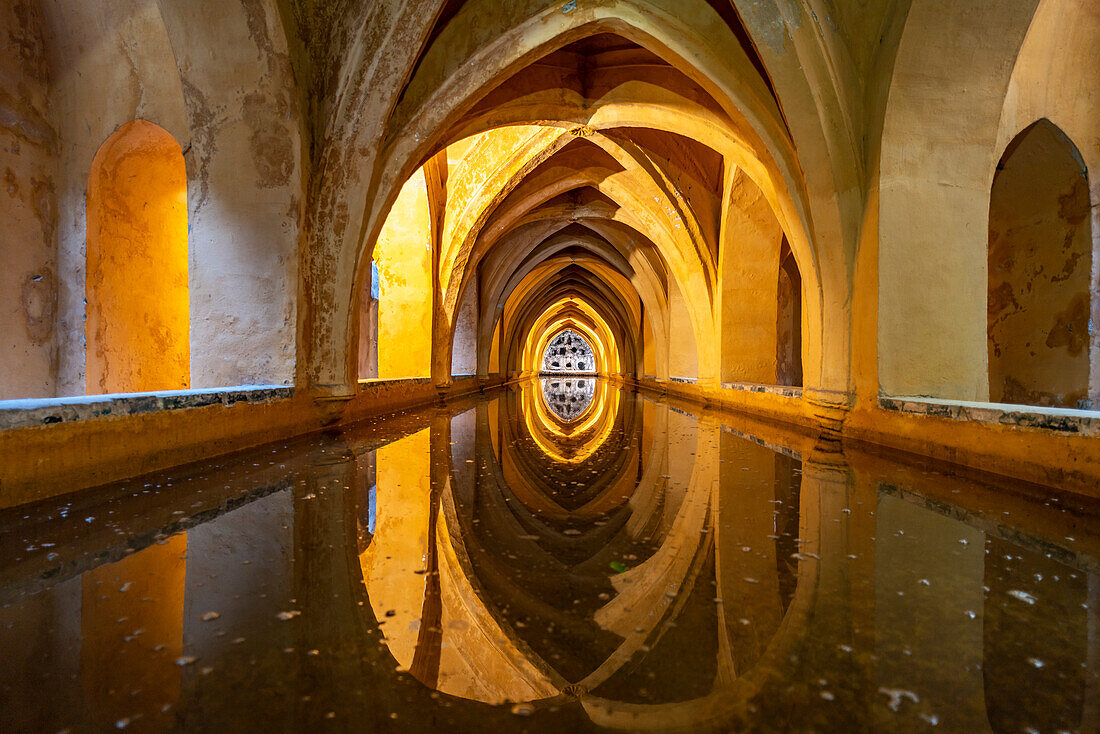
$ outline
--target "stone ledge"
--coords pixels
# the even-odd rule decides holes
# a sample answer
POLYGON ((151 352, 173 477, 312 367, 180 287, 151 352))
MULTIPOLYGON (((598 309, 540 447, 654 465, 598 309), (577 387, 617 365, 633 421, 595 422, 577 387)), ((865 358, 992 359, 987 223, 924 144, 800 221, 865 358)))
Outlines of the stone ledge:
POLYGON ((803 389, 798 387, 771 385, 759 383, 731 382, 721 383, 722 389, 735 390, 749 392, 764 393, 792 398, 801 398, 803 394, 803 389))
POLYGON ((373 390, 396 387, 405 387, 419 385, 431 384, 431 377, 411 377, 409 378, 376 378, 362 379, 358 380, 358 390, 360 393, 369 392, 373 390))
POLYGON ((905 396, 893 397, 879 395, 878 404, 880 409, 894 412, 938 417, 951 420, 993 424, 1023 428, 1030 428, 1089 437, 1100 437, 1100 412, 1062 408, 1047 408, 1043 407, 905 396))
POLYGON ((8 400, 0 401, 0 430, 5 430, 90 420, 94 419, 218 405, 229 406, 238 403, 257 403, 293 397, 295 388, 288 386, 266 385, 246 385, 235 387, 79 396, 59 398, 8 400))
POLYGON ((795 449, 776 443, 767 441, 760 437, 737 429, 723 423, 721 429, 737 437, 768 449, 778 454, 780 454, 802 461, 802 453, 795 449))

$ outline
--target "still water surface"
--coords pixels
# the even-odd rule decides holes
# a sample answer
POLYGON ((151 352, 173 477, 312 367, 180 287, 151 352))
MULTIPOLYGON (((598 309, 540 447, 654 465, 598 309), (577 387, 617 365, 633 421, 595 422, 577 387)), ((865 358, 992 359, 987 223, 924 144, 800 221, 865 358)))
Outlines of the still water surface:
POLYGON ((600 381, 550 378, 458 403, 131 481, 0 514, 0 725, 4 732, 125 729, 144 731, 821 731, 1096 732, 1100 718, 1100 507, 1078 497, 830 448, 796 432, 627 392, 600 381))

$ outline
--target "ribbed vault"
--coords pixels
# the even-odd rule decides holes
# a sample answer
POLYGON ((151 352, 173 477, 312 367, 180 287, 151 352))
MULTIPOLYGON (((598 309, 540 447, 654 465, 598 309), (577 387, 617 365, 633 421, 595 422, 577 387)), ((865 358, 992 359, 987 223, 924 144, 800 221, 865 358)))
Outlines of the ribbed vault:
MULTIPOLYGON (((433 277, 431 378, 437 385, 449 384, 457 364, 475 365, 478 376, 536 374, 547 341, 567 324, 592 340, 603 374, 664 380, 776 382, 776 291, 784 242, 802 274, 799 311, 810 324, 822 319, 821 279, 809 241, 790 135, 763 65, 733 13, 721 14, 705 2, 687 4, 706 21, 688 28, 658 3, 638 3, 634 15, 621 2, 613 15, 594 7, 582 23, 565 12, 523 2, 508 20, 495 13, 492 20, 514 24, 507 33, 469 26, 479 2, 448 6, 388 121, 377 171, 378 190, 366 202, 362 239, 336 258, 356 257, 356 297, 364 297, 374 235, 403 204, 396 196, 410 176, 423 181, 429 206, 433 277), (709 49, 713 36, 732 35, 743 55, 719 68, 709 49)), ((820 329, 808 329, 803 345, 810 368, 821 356, 820 329)))

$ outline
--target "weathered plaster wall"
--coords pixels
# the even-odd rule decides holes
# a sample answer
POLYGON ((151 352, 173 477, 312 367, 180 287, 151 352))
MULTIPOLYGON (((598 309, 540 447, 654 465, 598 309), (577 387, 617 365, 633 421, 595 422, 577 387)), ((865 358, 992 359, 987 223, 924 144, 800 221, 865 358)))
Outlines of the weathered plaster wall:
POLYGON ((878 354, 880 390, 887 395, 921 395, 983 401, 989 392, 986 354, 987 226, 989 188, 1000 151, 994 149, 1005 91, 1037 0, 981 4, 977 6, 945 0, 914 0, 900 44, 884 123, 879 198, 879 274, 878 354))
POLYGON ((378 378, 430 377, 433 309, 432 292, 431 231, 428 200, 423 172, 421 169, 407 181, 391 211, 373 252, 379 278, 378 352, 378 378))
POLYGON ((186 389, 191 383, 189 329, 187 185, 185 167, 179 144, 163 129, 139 119, 122 127, 104 144, 93 161, 87 196, 86 345, 86 393, 91 394, 186 389))
POLYGON ((989 290, 988 313, 990 401, 1075 408, 1087 405, 1090 362, 1090 288, 1092 281, 1092 239, 1090 229, 1088 180, 1075 146, 1055 126, 1044 120, 1026 129, 1009 145, 993 180, 989 218, 989 290))
POLYGON ((150 0, 42 0, 45 42, 51 81, 51 100, 58 131, 60 154, 57 190, 58 213, 58 271, 59 293, 57 329, 59 354, 58 395, 79 395, 85 392, 85 326, 86 234, 85 203, 91 162, 103 143, 121 126, 139 117, 162 127, 186 148, 189 134, 179 76, 156 1, 150 0))
POLYGON ((302 194, 301 125, 280 17, 271 0, 238 0, 214 5, 151 0, 42 0, 52 99, 61 152, 58 177, 59 229, 59 394, 80 394, 84 388, 85 189, 93 155, 115 130, 134 119, 147 119, 168 131, 186 152, 189 200, 192 368, 195 386, 291 382, 294 374, 297 283, 297 240, 302 194))
POLYGON ((298 244, 303 192, 309 178, 303 173, 302 128, 287 42, 274 0, 234 0, 213 4, 179 0, 158 1, 181 83, 190 131, 188 156, 191 266, 191 324, 193 384, 198 388, 247 384, 291 384, 294 380, 298 277, 298 244))
MULTIPOLYGON (((997 151, 1003 151, 1018 132, 1040 119, 1049 119, 1076 145, 1089 177, 1093 273, 1092 324, 1100 324, 1100 257, 1100 106, 1100 64, 1082 63, 1081 59, 1092 59, 1100 42, 1100 6, 1090 0, 1041 0, 1020 50, 1005 98, 997 140, 997 151)), ((1089 395, 1094 407, 1100 406, 1100 333, 1094 328, 1091 337, 1091 368, 1089 395)))
POLYGON ((4 176, 0 191, 0 380, 0 399, 54 396, 57 367, 57 344, 55 334, 55 316, 57 307, 55 178, 56 174, 57 139, 50 114, 48 70, 43 43, 41 15, 34 0, 5 3, 0 10, 0 175, 4 176))

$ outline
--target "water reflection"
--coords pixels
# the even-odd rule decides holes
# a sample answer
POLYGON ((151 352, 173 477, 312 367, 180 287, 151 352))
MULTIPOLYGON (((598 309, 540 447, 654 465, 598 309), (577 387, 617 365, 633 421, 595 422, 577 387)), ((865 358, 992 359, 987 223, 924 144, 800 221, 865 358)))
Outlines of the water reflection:
POLYGON ((114 728, 225 731, 317 728, 417 730, 704 729, 808 730, 1091 731, 1100 721, 1099 525, 1096 504, 1065 497, 1038 503, 988 484, 853 453, 831 454, 802 436, 716 414, 697 415, 595 382, 589 407, 567 422, 551 406, 544 381, 482 399, 159 478, 146 478, 81 498, 0 516, 0 707, 8 731, 114 728))
POLYGON ((581 417, 593 402, 595 391, 595 379, 581 378, 544 377, 540 379, 542 386, 542 393, 547 405, 554 414, 563 421, 571 422, 581 417))

